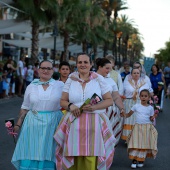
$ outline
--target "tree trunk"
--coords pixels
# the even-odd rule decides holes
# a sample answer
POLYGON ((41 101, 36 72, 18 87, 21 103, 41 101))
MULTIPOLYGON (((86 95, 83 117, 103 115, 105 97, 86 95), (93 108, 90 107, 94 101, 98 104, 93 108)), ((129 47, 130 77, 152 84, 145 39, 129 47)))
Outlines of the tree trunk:
POLYGON ((38 58, 38 54, 39 40, 38 35, 39 37, 39 24, 37 22, 33 21, 32 22, 32 41, 31 56, 31 60, 32 64, 35 64, 37 62, 38 58))
POLYGON ((108 48, 108 42, 106 41, 104 42, 103 53, 103 58, 106 57, 108 48))
POLYGON ((70 40, 69 35, 67 31, 64 31, 64 50, 63 57, 63 61, 68 61, 69 60, 68 56, 68 52, 69 40, 69 38, 70 40))
POLYGON ((85 40, 83 40, 82 45, 82 51, 86 53, 87 51, 87 41, 85 40))
POLYGON ((95 45, 93 45, 94 55, 94 63, 96 61, 97 51, 97 46, 95 45))

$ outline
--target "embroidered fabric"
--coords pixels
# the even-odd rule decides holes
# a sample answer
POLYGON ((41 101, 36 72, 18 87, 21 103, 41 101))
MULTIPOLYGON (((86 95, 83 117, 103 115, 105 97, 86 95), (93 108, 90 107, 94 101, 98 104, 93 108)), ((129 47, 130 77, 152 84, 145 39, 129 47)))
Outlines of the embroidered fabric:
POLYGON ((98 77, 98 75, 94 72, 89 72, 89 79, 86 81, 82 80, 79 76, 79 73, 77 72, 72 72, 74 73, 70 74, 70 76, 69 76, 72 80, 77 81, 81 83, 85 83, 89 81, 98 77))

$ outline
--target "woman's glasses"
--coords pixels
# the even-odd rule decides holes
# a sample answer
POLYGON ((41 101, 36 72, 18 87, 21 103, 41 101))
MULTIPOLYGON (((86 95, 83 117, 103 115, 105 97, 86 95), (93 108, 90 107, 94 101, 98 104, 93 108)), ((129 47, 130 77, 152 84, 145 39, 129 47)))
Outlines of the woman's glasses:
POLYGON ((42 71, 46 71, 45 70, 49 71, 53 69, 52 67, 39 67, 42 71))

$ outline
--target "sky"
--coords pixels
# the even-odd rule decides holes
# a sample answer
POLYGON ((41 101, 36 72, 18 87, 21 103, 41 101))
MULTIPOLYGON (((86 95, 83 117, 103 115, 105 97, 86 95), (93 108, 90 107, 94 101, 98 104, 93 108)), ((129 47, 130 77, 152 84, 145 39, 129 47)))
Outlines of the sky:
POLYGON ((132 19, 135 23, 136 24, 139 31, 142 35, 143 39, 142 41, 144 45, 145 50, 144 51, 144 55, 147 57, 153 57, 154 54, 158 53, 157 50, 158 50, 165 47, 165 42, 170 41, 170 0, 126 0, 128 8, 128 9, 118 13, 127 15, 129 20, 132 19))

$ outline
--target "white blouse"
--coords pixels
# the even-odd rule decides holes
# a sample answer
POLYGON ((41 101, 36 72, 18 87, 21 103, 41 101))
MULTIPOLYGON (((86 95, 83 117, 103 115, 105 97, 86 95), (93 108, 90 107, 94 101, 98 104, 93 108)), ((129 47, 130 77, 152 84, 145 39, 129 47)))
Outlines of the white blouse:
MULTIPOLYGON (((64 86, 63 91, 69 93, 69 102, 74 104, 75 105, 80 108, 87 99, 93 97, 91 96, 95 93, 100 97, 102 98, 102 95, 107 94, 105 93, 109 92, 110 88, 109 86, 101 75, 98 75, 98 77, 89 81, 90 82, 86 83, 85 87, 83 90, 81 83, 77 81, 71 80, 73 79, 68 78, 64 86)), ((97 110, 93 112, 95 113, 102 113, 106 110, 104 109, 102 110, 97 110)))
MULTIPOLYGON (((136 89, 134 89, 136 88, 132 86, 128 80, 126 81, 124 81, 124 96, 126 96, 126 98, 132 98, 136 89)), ((137 83, 138 87, 142 82, 145 82, 145 84, 144 84, 139 88, 137 92, 138 92, 139 94, 142 89, 146 89, 149 90, 149 86, 148 83, 147 83, 144 81, 141 82, 140 78, 137 83)), ((133 83, 134 83, 134 82, 132 79, 133 83)))
POLYGON ((154 114, 154 110, 152 106, 151 105, 145 106, 144 106, 140 104, 136 104, 130 109, 135 112, 136 118, 135 122, 138 124, 151 124, 152 122, 150 120, 150 116, 153 116, 154 114))
POLYGON ((56 111, 60 109, 60 101, 62 93, 62 90, 64 86, 64 83, 60 81, 53 81, 49 83, 49 87, 45 90, 43 89, 42 85, 39 85, 31 84, 28 86, 27 86, 24 97, 24 100, 21 107, 23 109, 29 110, 44 111, 56 111))
POLYGON ((104 78, 107 83, 110 87, 110 90, 109 90, 111 93, 117 91, 118 91, 118 89, 117 85, 113 79, 109 77, 106 77, 104 78))

